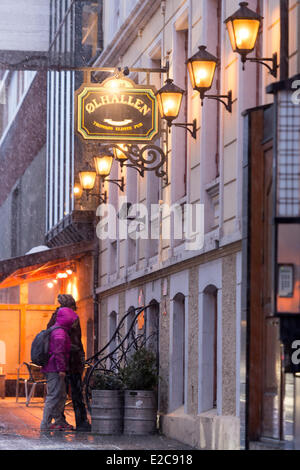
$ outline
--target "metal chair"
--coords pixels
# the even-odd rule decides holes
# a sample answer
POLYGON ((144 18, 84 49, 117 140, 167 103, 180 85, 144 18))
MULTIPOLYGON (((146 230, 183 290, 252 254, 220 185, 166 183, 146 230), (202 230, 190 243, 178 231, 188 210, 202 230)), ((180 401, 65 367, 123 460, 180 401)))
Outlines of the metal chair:
POLYGON ((41 367, 33 363, 29 363, 23 362, 17 369, 16 395, 16 402, 18 402, 19 394, 19 384, 23 382, 25 386, 26 406, 28 406, 32 397, 33 397, 35 392, 36 386, 40 384, 44 386, 44 398, 45 396, 45 387, 47 382, 46 379, 41 371, 41 367), (20 376, 20 371, 23 366, 25 366, 27 370, 28 376, 24 377, 20 376), (32 386, 29 392, 28 385, 32 386))

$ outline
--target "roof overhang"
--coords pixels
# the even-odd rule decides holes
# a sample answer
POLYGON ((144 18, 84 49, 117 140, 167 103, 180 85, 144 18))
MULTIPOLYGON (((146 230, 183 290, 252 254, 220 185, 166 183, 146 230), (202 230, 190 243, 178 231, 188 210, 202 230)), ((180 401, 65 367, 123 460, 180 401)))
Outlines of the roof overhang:
POLYGON ((81 242, 70 245, 63 246, 18 257, 0 261, 0 289, 15 286, 20 284, 44 279, 48 279, 54 276, 58 270, 61 270, 69 266, 73 262, 92 252, 94 247, 93 242, 81 242))

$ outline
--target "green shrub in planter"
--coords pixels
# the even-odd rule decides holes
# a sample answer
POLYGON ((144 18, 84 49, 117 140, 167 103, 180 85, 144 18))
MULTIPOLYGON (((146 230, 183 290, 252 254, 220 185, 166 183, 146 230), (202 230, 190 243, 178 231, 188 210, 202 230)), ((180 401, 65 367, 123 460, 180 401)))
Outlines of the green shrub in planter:
POLYGON ((90 386, 92 390, 123 390, 124 386, 121 377, 117 374, 113 372, 109 371, 98 371, 96 370, 93 375, 92 377, 90 386))
POLYGON ((158 375, 156 358, 155 354, 151 351, 144 347, 137 350, 132 356, 129 360, 128 363, 120 372, 124 385, 127 390, 154 390, 158 383, 158 375))
POLYGON ((134 353, 127 364, 120 372, 125 386, 124 405, 124 434, 131 435, 144 435, 156 433, 157 411, 157 394, 158 374, 156 361, 156 357, 153 352, 145 348, 141 348, 134 353))

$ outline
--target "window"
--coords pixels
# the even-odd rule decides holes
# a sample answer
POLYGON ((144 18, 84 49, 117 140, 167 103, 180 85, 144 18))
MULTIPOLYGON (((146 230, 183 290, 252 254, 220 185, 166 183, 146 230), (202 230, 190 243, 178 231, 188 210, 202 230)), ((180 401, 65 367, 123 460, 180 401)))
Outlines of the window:
POLYGON ((109 346, 109 352, 113 354, 110 363, 110 368, 114 370, 115 363, 117 360, 117 352, 113 353, 113 352, 117 346, 117 338, 113 337, 116 331, 117 325, 117 314, 114 310, 109 316, 109 340, 111 340, 111 342, 109 346))
POLYGON ((145 326, 147 342, 147 348, 151 350, 155 354, 157 358, 157 364, 159 367, 159 360, 158 362, 159 354, 159 305, 155 300, 150 302, 150 306, 146 309, 145 314, 145 326))
POLYGON ((203 394, 203 401, 202 405, 204 411, 217 407, 217 289, 213 286, 209 286, 204 290, 203 303, 203 340, 202 344, 203 370, 203 380, 202 384, 203 394))
POLYGON ((185 298, 183 294, 179 293, 174 297, 173 304, 173 333, 172 356, 172 378, 171 402, 170 404, 171 408, 170 412, 185 404, 185 373, 186 375, 185 366, 185 298))
POLYGON ((100 15, 100 5, 96 2, 92 2, 94 3, 84 4, 82 11, 82 42, 81 42, 84 55, 86 60, 90 60, 91 58, 95 56, 99 49, 100 45, 100 21, 99 23, 100 15))
MULTIPOLYGON (((172 202, 175 202, 186 196, 187 184, 187 130, 180 128, 173 128, 172 143, 172 181, 173 185, 172 192, 172 202)), ((176 29, 175 33, 173 57, 174 77, 174 83, 186 91, 188 88, 188 82, 187 67, 183 66, 188 58, 188 29, 176 29)), ((181 107, 177 122, 188 122, 187 113, 187 97, 183 96, 181 107)), ((185 28, 186 23, 179 28, 185 28)))
POLYGON ((12 72, 6 71, 0 77, 0 137, 3 135, 13 121, 18 108, 19 107, 33 80, 37 72, 27 71, 16 71, 12 72))
POLYGON ((19 248, 19 236, 21 233, 19 225, 20 223, 20 185, 13 190, 12 198, 11 213, 11 256, 15 258, 18 254, 19 248))
MULTIPOLYGON (((137 174, 136 170, 127 167, 127 179, 126 183, 127 191, 127 201, 133 205, 137 203, 137 174)), ((135 224, 130 224, 129 220, 128 230, 127 245, 127 267, 135 265, 136 261, 136 248, 137 242, 135 238, 136 234, 134 228, 135 224)))
MULTIPOLYGON (((116 240, 109 240, 109 253, 108 260, 107 271, 110 275, 114 275, 118 270, 118 257, 119 245, 118 226, 117 222, 116 233, 116 240)), ((115 209, 117 214, 118 209, 119 199, 119 189, 116 185, 112 184, 107 184, 106 188, 108 192, 108 201, 115 209)), ((110 178, 113 179, 119 179, 119 175, 120 169, 117 162, 113 162, 111 169, 110 178)))
MULTIPOLYGON (((159 222, 158 211, 151 211, 151 205, 156 205, 159 203, 160 195, 160 184, 162 184, 162 180, 155 175, 155 172, 146 172, 147 196, 147 205, 149 217, 148 220, 148 224, 149 236, 147 245, 147 254, 148 258, 155 256, 158 252, 159 243, 157 238, 151 236, 151 225, 154 233, 159 231, 159 222)), ((161 44, 159 43, 156 48, 152 52, 149 67, 154 68, 161 68, 162 65, 161 60, 161 44)), ((158 90, 161 86, 161 79, 159 74, 152 74, 151 78, 151 82, 158 90)), ((161 146, 159 140, 154 141, 155 145, 161 146)))
POLYGON ((128 314, 126 320, 126 334, 128 334, 127 340, 128 354, 127 352, 128 358, 134 353, 134 346, 136 339, 136 324, 135 317, 136 313, 134 307, 130 307, 128 311, 128 314))

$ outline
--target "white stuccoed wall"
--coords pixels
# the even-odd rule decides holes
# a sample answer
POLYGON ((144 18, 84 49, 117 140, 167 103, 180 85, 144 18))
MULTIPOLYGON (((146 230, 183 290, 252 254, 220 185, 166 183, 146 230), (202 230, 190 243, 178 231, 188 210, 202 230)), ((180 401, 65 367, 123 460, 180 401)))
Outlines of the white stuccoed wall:
POLYGON ((49 47, 49 28, 50 0, 1 0, 0 5, 0 50, 11 51, 47 51, 49 47))

